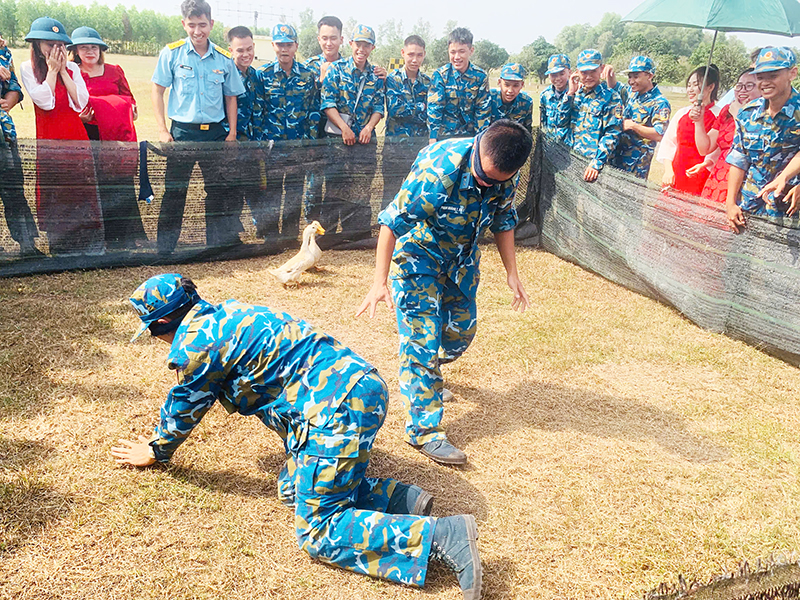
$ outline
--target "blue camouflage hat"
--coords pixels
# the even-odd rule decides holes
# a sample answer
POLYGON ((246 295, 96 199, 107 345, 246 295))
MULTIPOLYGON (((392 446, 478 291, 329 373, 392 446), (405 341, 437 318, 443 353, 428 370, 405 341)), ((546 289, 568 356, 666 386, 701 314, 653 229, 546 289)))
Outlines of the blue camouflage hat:
POLYGON ((626 73, 635 72, 642 72, 655 74, 655 66, 653 61, 649 57, 641 56, 636 56, 631 59, 626 73))
POLYGON ((374 45, 376 40, 374 30, 370 27, 362 24, 358 24, 353 32, 352 41, 357 42, 366 42, 370 43, 374 45))
POLYGON ((72 32, 71 39, 71 43, 67 48, 72 51, 77 45, 96 45, 106 51, 108 48, 107 44, 103 41, 99 33, 95 29, 84 26, 76 29, 72 32))
POLYGON ((71 44, 72 42, 63 25, 58 21, 49 17, 40 17, 33 21, 30 31, 25 37, 25 41, 41 40, 62 42, 67 45, 71 44))
POLYGON ((512 81, 524 81, 526 75, 524 67, 517 63, 509 63, 502 66, 500 74, 500 79, 512 81))
POLYGON ((139 328, 131 340, 133 343, 153 323, 188 304, 197 302, 199 298, 198 292, 187 293, 181 285, 182 275, 175 273, 156 275, 143 283, 133 292, 129 300, 138 314, 142 322, 139 328))
POLYGON ((577 69, 580 71, 587 71, 596 69, 602 66, 602 60, 603 61, 601 53, 595 49, 588 49, 582 51, 579 55, 577 61, 577 69))
POLYGON ((296 30, 291 25, 283 24, 276 24, 272 30, 272 41, 276 43, 294 43, 298 42, 298 36, 296 30))
POLYGON ((545 73, 547 75, 558 73, 566 69, 569 70, 571 67, 569 57, 565 54, 556 54, 550 56, 547 63, 547 69, 545 73))
POLYGON ((756 74, 784 69, 789 69, 795 66, 796 62, 794 54, 791 49, 784 47, 767 47, 762 49, 756 61, 754 69, 752 73, 756 74))

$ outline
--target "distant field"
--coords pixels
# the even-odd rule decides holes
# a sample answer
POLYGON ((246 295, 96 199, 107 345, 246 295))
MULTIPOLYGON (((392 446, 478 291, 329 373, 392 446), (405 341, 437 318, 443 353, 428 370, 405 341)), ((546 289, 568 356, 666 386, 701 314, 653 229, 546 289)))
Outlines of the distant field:
MULTIPOLYGON (((125 72, 133 93, 139 103, 139 118, 136 124, 139 139, 157 140, 157 132, 155 120, 150 101, 151 78, 156 62, 156 57, 147 57, 109 54, 105 57, 108 63, 120 65, 125 72)), ((35 129, 33 105, 27 97, 23 102, 24 110, 15 109, 12 113, 20 138, 35 138, 35 129)), ((534 99, 534 124, 539 122, 538 97, 544 86, 528 81, 525 88, 534 99)), ((686 105, 686 96, 668 93, 666 95, 672 104, 674 111, 686 105)), ((12 50, 17 67, 29 57, 29 52, 27 48, 12 50)), ((650 180, 659 183, 663 172, 661 164, 654 161, 651 171, 650 180)), ((493 74, 489 80, 496 86, 497 77, 493 74)))

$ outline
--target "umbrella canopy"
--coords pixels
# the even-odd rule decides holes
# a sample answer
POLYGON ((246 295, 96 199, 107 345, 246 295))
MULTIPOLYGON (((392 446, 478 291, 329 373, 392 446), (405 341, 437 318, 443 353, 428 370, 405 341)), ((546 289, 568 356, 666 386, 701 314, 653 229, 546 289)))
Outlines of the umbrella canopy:
POLYGON ((729 32, 753 32, 793 36, 800 36, 800 2, 796 0, 647 0, 622 19, 624 21, 638 22, 661 26, 675 26, 690 27, 729 32))

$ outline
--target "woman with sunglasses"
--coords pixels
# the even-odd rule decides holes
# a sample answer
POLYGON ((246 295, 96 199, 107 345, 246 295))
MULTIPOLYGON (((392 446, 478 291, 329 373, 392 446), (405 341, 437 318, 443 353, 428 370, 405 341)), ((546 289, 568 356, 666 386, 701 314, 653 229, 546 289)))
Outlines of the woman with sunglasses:
POLYGON ((695 131, 695 141, 700 153, 706 155, 713 153, 718 149, 719 155, 714 165, 702 191, 701 196, 716 202, 724 203, 727 197, 728 175, 730 165, 725 161, 733 143, 733 139, 735 131, 735 117, 743 106, 760 97, 761 93, 758 88, 756 78, 752 67, 745 70, 740 76, 734 88, 734 98, 730 105, 724 106, 709 132, 697 127, 695 131))

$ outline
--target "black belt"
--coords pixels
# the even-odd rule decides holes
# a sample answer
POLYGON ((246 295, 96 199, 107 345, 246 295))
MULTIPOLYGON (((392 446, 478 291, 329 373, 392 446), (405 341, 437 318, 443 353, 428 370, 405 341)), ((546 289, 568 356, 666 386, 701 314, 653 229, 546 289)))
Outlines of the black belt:
POLYGON ((187 123, 180 122, 172 120, 172 124, 188 130, 194 130, 207 131, 216 126, 220 126, 222 122, 218 122, 205 124, 187 123))

